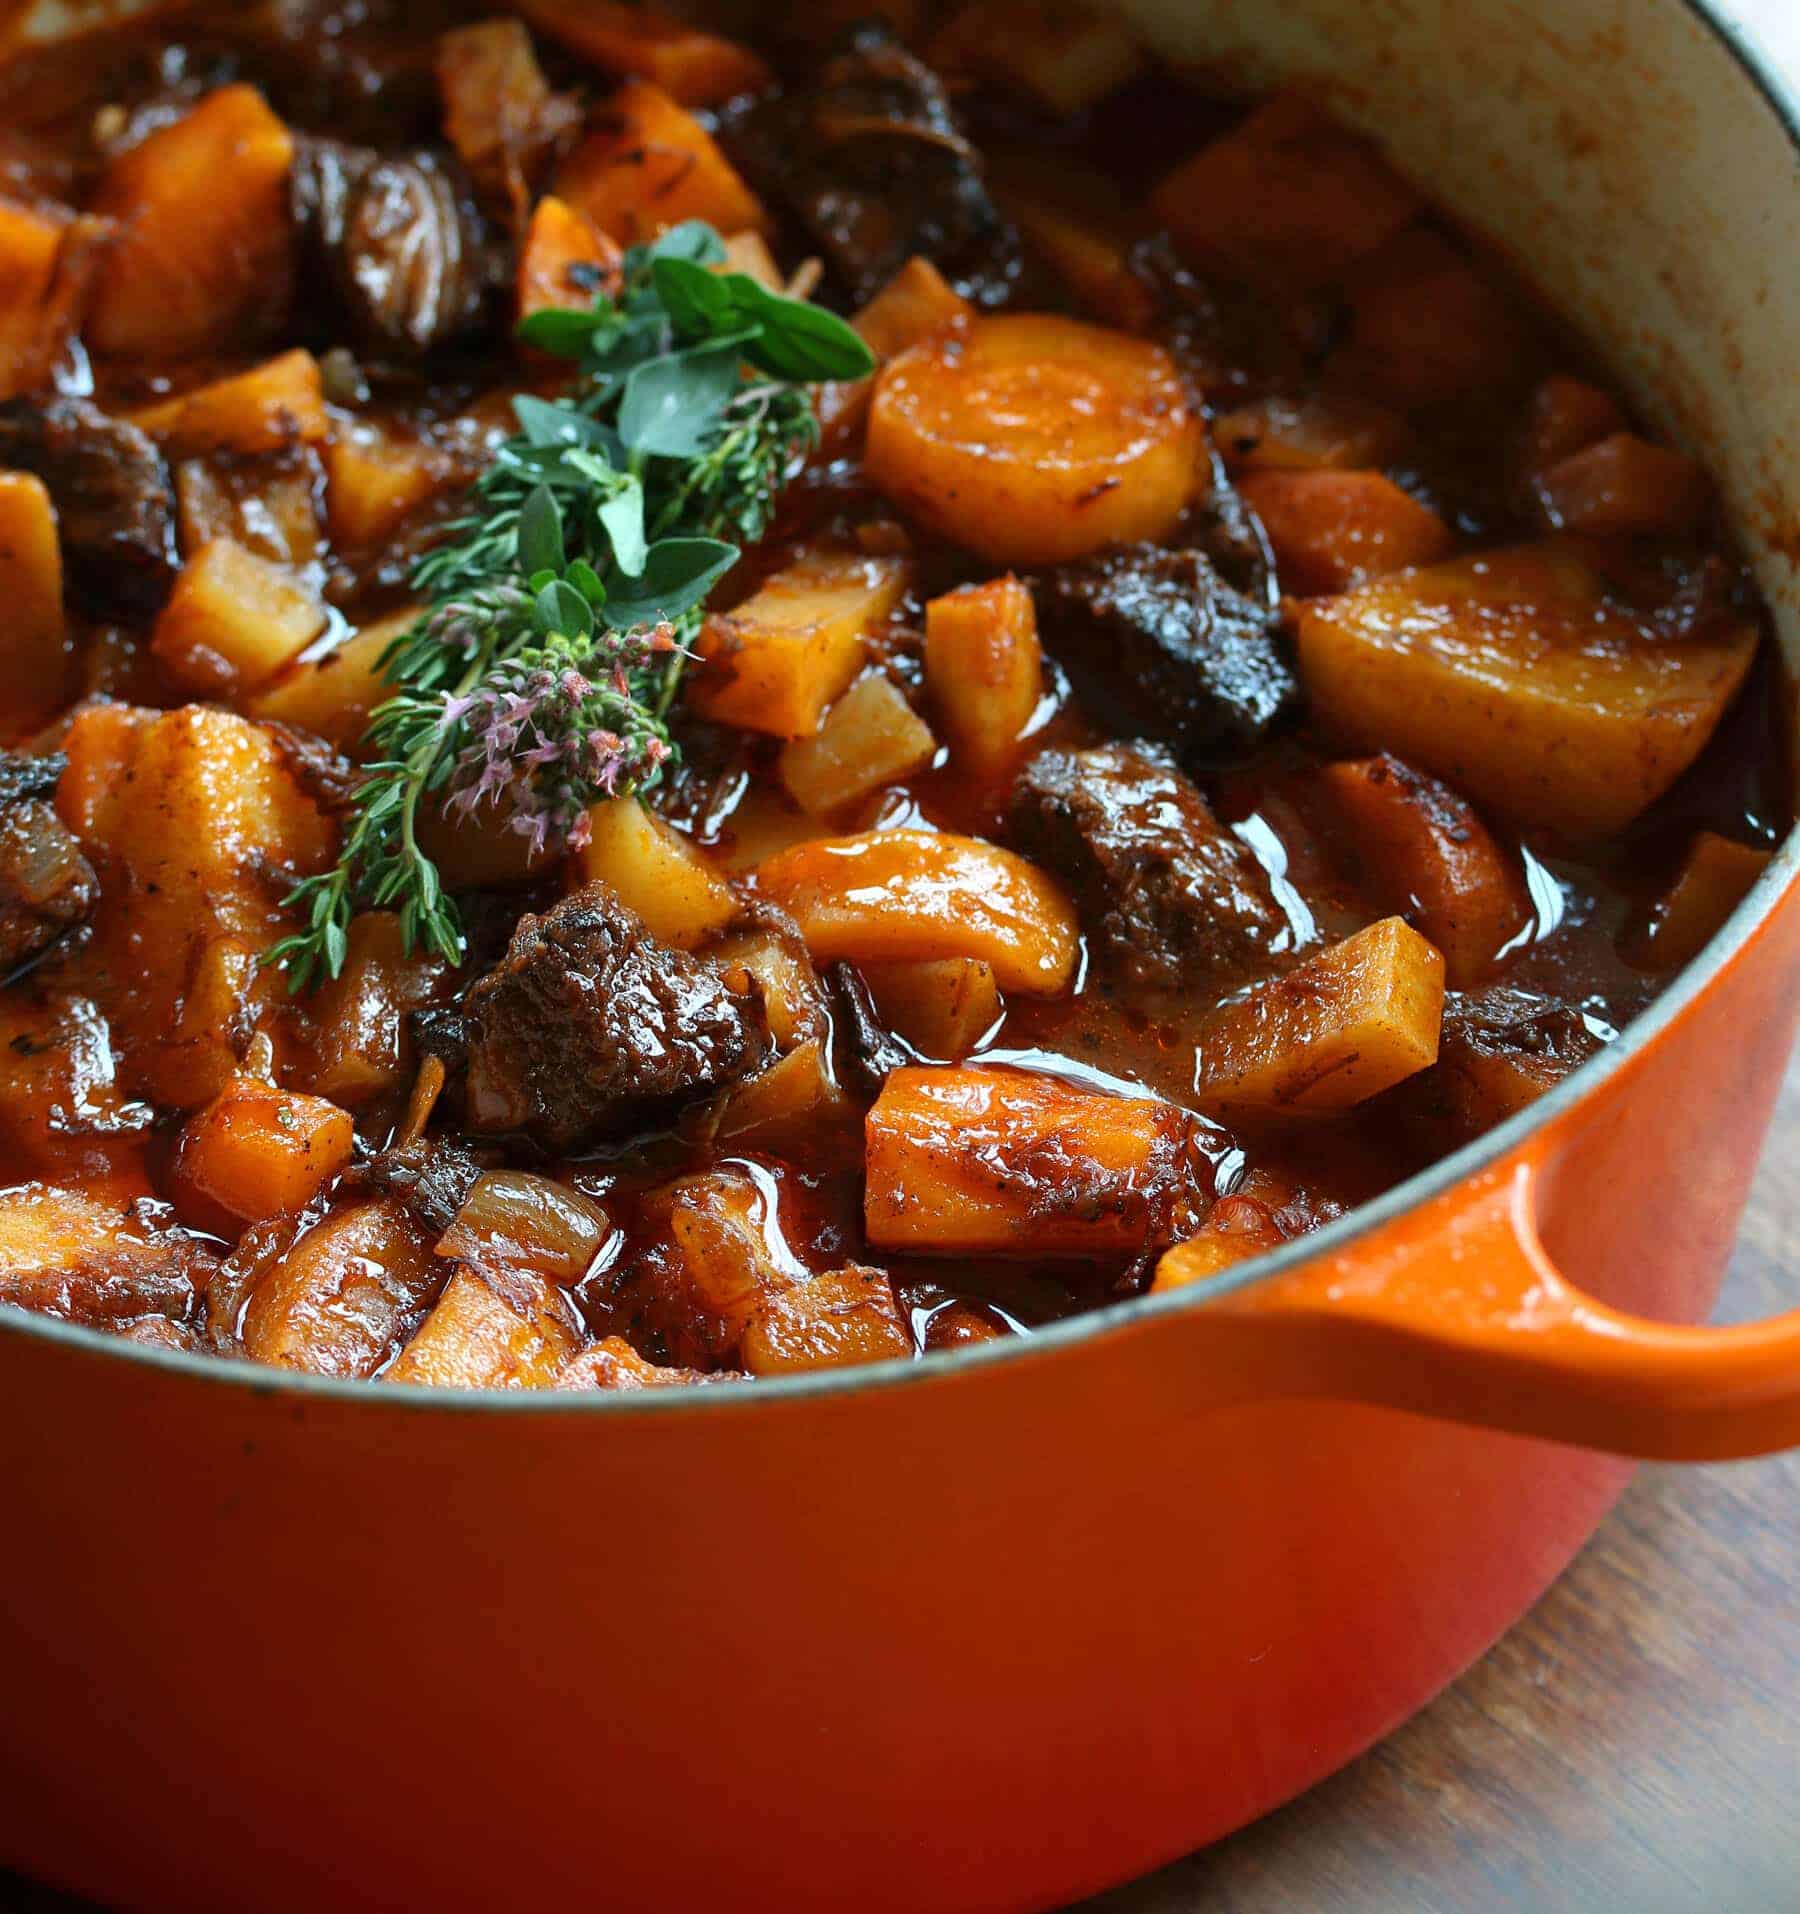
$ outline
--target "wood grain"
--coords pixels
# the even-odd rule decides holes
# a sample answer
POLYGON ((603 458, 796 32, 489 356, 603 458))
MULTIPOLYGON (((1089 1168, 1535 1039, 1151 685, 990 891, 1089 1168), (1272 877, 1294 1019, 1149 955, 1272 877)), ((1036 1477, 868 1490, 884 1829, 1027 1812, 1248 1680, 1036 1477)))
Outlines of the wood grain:
MULTIPOLYGON (((1755 1463, 1642 1471, 1590 1547, 1524 1623, 1428 1710, 1354 1766, 1244 1833, 1134 1885, 1085 1903, 1080 1914, 1800 1914, 1800 1453, 1755 1463)), ((1800 1062, 1785 1089, 1719 1314, 1742 1320, 1800 1304, 1800 1062)))

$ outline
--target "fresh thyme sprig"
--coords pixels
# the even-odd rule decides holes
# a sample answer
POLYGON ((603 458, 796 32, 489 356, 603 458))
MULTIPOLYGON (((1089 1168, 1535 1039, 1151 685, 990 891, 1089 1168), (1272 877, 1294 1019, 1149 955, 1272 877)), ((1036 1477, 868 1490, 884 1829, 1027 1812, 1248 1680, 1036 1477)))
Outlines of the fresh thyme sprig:
POLYGON ((591 803, 654 783, 674 753, 666 722, 709 591, 768 524, 780 487, 818 435, 807 386, 872 371, 868 348, 839 318, 717 267, 726 251, 713 229, 693 221, 626 255, 618 296, 600 296, 591 309, 538 312, 519 328, 527 344, 578 363, 574 389, 557 399, 516 398, 519 433, 505 441, 470 492, 469 509, 415 568, 414 583, 433 606, 386 651, 379 668, 395 694, 376 709, 366 735, 367 761, 336 865, 289 894, 305 926, 268 952, 297 992, 342 969, 357 908, 395 909, 407 944, 457 962, 464 949, 459 917, 417 832, 426 806, 467 816, 490 804, 539 851, 584 843, 591 803))

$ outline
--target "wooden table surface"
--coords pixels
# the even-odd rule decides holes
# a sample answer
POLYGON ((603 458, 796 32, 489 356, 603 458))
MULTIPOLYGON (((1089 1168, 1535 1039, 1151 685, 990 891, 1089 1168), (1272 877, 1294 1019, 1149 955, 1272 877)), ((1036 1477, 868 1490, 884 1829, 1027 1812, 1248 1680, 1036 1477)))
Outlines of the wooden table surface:
MULTIPOLYGON (((1529 1618, 1430 1708, 1352 1767, 1242 1834, 1143 1881, 1086 1903, 1079 1914, 1800 1914, 1800 1453, 1756 1463, 1642 1470, 1594 1541, 1529 1618)), ((1719 1315, 1746 1319, 1800 1304, 1800 1059, 1790 1072, 1719 1315)))

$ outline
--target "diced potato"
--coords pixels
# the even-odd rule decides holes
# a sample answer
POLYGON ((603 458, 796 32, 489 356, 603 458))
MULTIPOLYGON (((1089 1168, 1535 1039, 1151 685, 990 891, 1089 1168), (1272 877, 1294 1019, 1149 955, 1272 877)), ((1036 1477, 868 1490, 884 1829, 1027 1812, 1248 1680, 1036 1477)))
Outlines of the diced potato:
POLYGON ((421 951, 406 953, 399 916, 386 910, 357 913, 348 926, 346 959, 338 975, 319 984, 309 1003, 316 1035, 311 1054, 312 1088, 319 1095, 354 1110, 403 1087, 411 1072, 411 1047, 406 1034, 406 1013, 429 1002, 443 970, 442 962, 421 951))
POLYGON ((1055 315, 1006 315, 974 320, 965 331, 943 334, 903 352, 878 373, 869 413, 865 462, 870 480, 903 510, 946 538, 999 563, 1055 563, 1080 557, 1110 544, 1161 539, 1172 530, 1193 497, 1203 430, 1174 361, 1159 345, 1055 315))
POLYGON ((1197 1151, 1195 1119, 1175 1105, 1079 1090, 1052 1078, 1002 1070, 906 1067, 890 1074, 866 1121, 865 1228, 871 1245, 912 1255, 1131 1256, 1187 1233, 1210 1180, 1210 1168, 1197 1151))
MULTIPOLYGON (((913 256, 852 320, 853 327, 879 360, 884 361, 951 328, 962 327, 975 317, 975 308, 947 283, 935 265, 923 256, 913 256)), ((842 450, 862 427, 874 383, 872 379, 829 383, 819 387, 816 400, 824 444, 828 450, 842 450)))
POLYGON ((1515 453, 1516 468, 1528 482, 1575 453, 1626 429, 1626 419, 1613 399, 1599 388, 1569 377, 1557 376, 1544 380, 1533 393, 1515 453))
POLYGON ((287 1091, 261 1078, 245 1075, 234 1078, 213 1101, 190 1117, 181 1134, 172 1174, 178 1202, 192 1222, 215 1228, 220 1217, 237 1227, 303 1208, 349 1164, 355 1139, 350 1113, 321 1098, 287 1091))
POLYGON ((811 737, 819 728, 826 708, 845 690, 860 669, 870 637, 885 623, 907 589, 910 573, 904 560, 843 554, 822 554, 802 559, 774 574, 734 611, 708 617, 696 645, 698 665, 687 682, 687 702, 701 717, 782 738, 811 737))
POLYGON ((1027 996, 1057 996, 1069 987, 1080 951, 1074 910, 1060 888, 1034 865, 988 842, 944 833, 889 830, 801 844, 763 863, 756 873, 757 888, 793 915, 816 962, 878 962, 969 957, 989 963, 1002 989, 1027 996))
POLYGON ((1454 535, 1439 515, 1375 471, 1251 471, 1239 481, 1239 494, 1260 520, 1270 540, 1283 589, 1297 597, 1342 591, 1377 576, 1444 558, 1454 546, 1454 535))
POLYGON ((38 476, 20 472, 0 472, 0 601, 5 607, 5 621, 0 627, 0 672, 15 704, 14 720, 24 728, 66 704, 76 693, 79 663, 67 633, 63 599, 63 570, 57 518, 48 490, 38 476))
POLYGON ((825 1042, 815 1038, 799 1045, 753 1078, 731 1089, 718 1111, 716 1136, 776 1151, 791 1148, 803 1151, 810 1166, 818 1167, 825 1147, 823 1132, 853 1125, 857 1111, 835 1079, 825 1042))
POLYGON ((1042 655, 1031 588, 1011 575, 966 587, 929 601, 926 608, 925 672, 928 690, 950 742, 953 758, 985 779, 1007 768, 1018 755, 1020 744, 1043 696, 1042 655))
POLYGON ((884 1023, 925 1059, 948 1062, 961 1061, 997 1022, 1003 1005, 993 966, 979 959, 953 958, 944 960, 869 964, 861 972, 884 1023))
POLYGON ((388 1383, 463 1388, 530 1389, 549 1387, 581 1344, 581 1328, 569 1301, 548 1281, 515 1272, 493 1278, 480 1269, 462 1267, 452 1275, 439 1300, 382 1378, 388 1383))
POLYGON ((260 692, 247 706, 253 716, 310 730, 339 747, 350 750, 360 740, 376 707, 392 695, 393 689, 380 670, 380 662, 394 641, 416 624, 422 607, 409 606, 360 630, 328 652, 304 662, 260 692))
POLYGON ((172 457, 191 457, 217 451, 255 454, 279 451, 297 444, 324 442, 332 428, 325 409, 319 364, 309 351, 296 349, 248 370, 132 413, 133 422, 159 440, 172 457))
POLYGON ((303 1232, 281 1258, 257 1280, 244 1308, 240 1333, 244 1349, 253 1361, 333 1377, 370 1377, 409 1336, 435 1300, 449 1270, 432 1254, 429 1239, 401 1202, 384 1198, 336 1208, 303 1232))
POLYGON ((437 1256, 472 1263, 490 1276, 513 1272, 528 1274, 565 1289, 575 1287, 589 1272, 599 1254, 617 1235, 603 1206, 583 1192, 544 1176, 500 1169, 481 1174, 436 1249, 437 1256))
POLYGON ((579 110, 572 99, 554 97, 538 62, 529 29, 518 19, 503 17, 476 21, 439 35, 434 66, 444 109, 444 133, 485 196, 520 217, 524 210, 526 165, 575 122, 579 110))
POLYGON ((1332 1114, 1352 1107, 1434 1063, 1444 1002, 1444 960, 1435 948, 1396 916, 1382 920, 1223 1007, 1205 1024, 1198 1042, 1198 1092, 1208 1105, 1228 1111, 1276 1114, 1332 1114))
POLYGON ((623 246, 647 241, 690 218, 707 221, 720 231, 772 230, 768 214, 704 128, 660 87, 643 80, 630 80, 597 111, 588 136, 557 172, 556 194, 591 219, 604 233, 623 246))
POLYGON ((108 982, 100 997, 127 1059, 129 1079, 155 1101, 176 1110, 196 1107, 218 1093, 236 1070, 236 1049, 286 996, 279 974, 259 968, 260 953, 294 927, 281 903, 296 878, 322 870, 335 851, 336 829, 297 782, 274 741, 260 727, 228 712, 196 705, 165 713, 103 704, 79 711, 67 733, 68 764, 58 788, 58 810, 101 876, 102 893, 89 954, 108 982))
POLYGON ((752 786, 729 814, 714 853, 721 868, 733 877, 747 876, 769 858, 800 843, 831 835, 830 827, 806 816, 780 790, 752 786))
POLYGON ((1608 597, 1598 573, 1578 546, 1550 541, 1466 558, 1372 582, 1342 596, 1300 605, 1293 625, 1302 674, 1318 715, 1344 738, 1370 749, 1388 749, 1501 812, 1577 835, 1614 833, 1664 791, 1697 756, 1748 672, 1757 642, 1748 621, 1717 626, 1690 637, 1667 636, 1608 597))
POLYGON ((285 570, 253 554, 232 539, 211 540, 184 564, 152 633, 151 651, 183 690, 222 699, 255 689, 269 682, 326 629, 325 608, 285 570))
POLYGON ((144 1159, 151 1113, 121 1085, 111 1030, 97 1003, 42 971, 0 994, 0 1157, 10 1182, 26 1176, 83 1188, 88 1194, 123 1204, 151 1193, 144 1159))
POLYGON ((631 1391, 639 1389, 697 1385, 744 1380, 737 1372, 707 1372, 653 1364, 641 1356, 620 1336, 606 1338, 573 1356, 558 1375, 555 1386, 559 1389, 598 1389, 631 1391))
POLYGON ((747 973, 760 987, 769 1026, 777 1045, 784 1050, 824 1033, 824 1001, 818 976, 803 948, 796 947, 791 938, 763 930, 749 930, 725 937, 709 953, 726 973, 737 967, 747 973))
POLYGON ((445 490, 454 478, 451 463, 439 449, 422 440, 365 418, 338 430, 323 454, 327 481, 327 513, 334 542, 349 547, 376 546, 390 537, 411 514, 445 490))
POLYGON ((1448 239, 1422 226, 1404 231, 1358 265, 1342 289, 1349 316, 1348 337, 1329 363, 1333 384, 1410 408, 1446 402, 1503 384, 1518 367, 1526 338, 1520 315, 1504 292, 1448 239))
POLYGON ((681 1179, 640 1198, 640 1219, 667 1244, 662 1254, 640 1278, 640 1290, 633 1298, 648 1329, 660 1336, 677 1362, 710 1369, 732 1359, 765 1294, 784 1288, 796 1278, 771 1241, 767 1199, 757 1184, 741 1171, 722 1169, 681 1179))
POLYGON ((709 941, 738 913, 738 899, 727 882, 714 870, 705 852, 632 795, 607 800, 589 809, 589 839, 576 854, 581 883, 603 881, 664 942, 692 950, 709 941))
POLYGON ((213 92, 173 124, 159 129, 112 161, 100 185, 93 210, 119 223, 118 241, 100 271, 87 330, 89 342, 103 354, 147 358, 194 357, 235 344, 244 326, 283 298, 292 273, 294 237, 287 196, 294 145, 288 131, 252 86, 232 85, 213 92))
POLYGON ((1260 1203, 1237 1197, 1225 1197, 1213 1206, 1204 1225, 1195 1234, 1165 1253, 1159 1261, 1150 1288, 1155 1294, 1209 1280, 1247 1261, 1275 1250, 1286 1240, 1260 1203))
POLYGON ((94 222, 75 222, 61 212, 0 197, 0 400, 11 399, 44 383, 76 315, 68 298, 58 299, 59 276, 81 251, 90 255, 84 277, 90 280, 98 257, 87 229, 94 222))
POLYGON ((300 574, 320 560, 323 535, 317 502, 323 468, 315 450, 301 446, 293 451, 244 460, 230 453, 180 460, 174 470, 178 517, 178 541, 183 558, 190 558, 213 539, 230 538, 257 557, 300 574))
POLYGON ((1470 805, 1446 786, 1386 754, 1370 759, 1327 766, 1320 778, 1362 855, 1362 875, 1370 893, 1404 914, 1444 956, 1449 985, 1465 990, 1491 968, 1497 955, 1527 924, 1530 907, 1517 859, 1505 853, 1470 805))
POLYGON ((554 195, 545 195, 536 205, 520 252, 516 280, 517 317, 520 322, 542 310, 590 309, 598 292, 616 290, 623 254, 587 215, 554 195))
POLYGON ((1326 283, 1402 229, 1419 211, 1420 199, 1370 145, 1294 94, 1271 101, 1166 177, 1150 196, 1151 211, 1178 239, 1203 260, 1277 291, 1302 290, 1326 283))
POLYGON ((882 1271, 852 1266, 773 1293, 763 1302, 743 1336, 741 1362, 752 1375, 775 1375, 816 1368, 849 1366, 913 1356, 911 1329, 886 1276, 882 1271))
POLYGON ((958 11, 933 39, 929 52, 931 64, 943 71, 985 78, 1017 90, 1058 116, 1072 116, 1098 103, 1133 79, 1144 66, 1144 53, 1130 27, 1114 11, 1072 0, 975 0, 958 11))
POLYGON ((1213 420, 1213 442, 1233 472, 1348 470, 1383 466, 1401 455, 1408 443, 1408 429, 1399 415, 1384 407, 1344 394, 1330 394, 1300 398, 1280 397, 1252 400, 1213 420))
POLYGON ((1695 531, 1705 519, 1712 497, 1711 482, 1703 468, 1686 455, 1620 431, 1573 453, 1540 474, 1534 487, 1544 518, 1554 528, 1592 535, 1678 536, 1695 531))
POLYGON ((936 753, 936 740, 893 681, 878 670, 867 671, 832 705, 815 735, 789 741, 781 751, 777 766, 780 779, 802 809, 814 816, 826 816, 928 765, 936 753))
POLYGON ((1672 883, 1623 946, 1630 961, 1647 969, 1672 970, 1691 962, 1712 939, 1762 875, 1770 861, 1770 853, 1725 838, 1710 831, 1697 832, 1672 883))
POLYGON ((523 0, 522 9, 535 26, 606 70, 651 81, 683 106, 709 106, 768 85, 772 77, 762 59, 745 47, 647 7, 619 4, 617 0, 523 0))
POLYGON ((1121 216, 1116 194, 1088 175, 1052 168, 1035 159, 1031 165, 1003 168, 996 189, 1001 208, 1019 230, 1029 248, 1058 276, 1081 307, 1100 322, 1134 332, 1148 331, 1155 317, 1155 296, 1148 282, 1131 268, 1130 253, 1136 232, 1121 216))
POLYGON ((156 1240, 108 1202, 75 1191, 29 1182, 0 1191, 0 1304, 90 1325, 116 1324, 151 1313, 182 1319, 193 1306, 196 1276, 203 1280, 208 1264, 187 1245, 156 1240))

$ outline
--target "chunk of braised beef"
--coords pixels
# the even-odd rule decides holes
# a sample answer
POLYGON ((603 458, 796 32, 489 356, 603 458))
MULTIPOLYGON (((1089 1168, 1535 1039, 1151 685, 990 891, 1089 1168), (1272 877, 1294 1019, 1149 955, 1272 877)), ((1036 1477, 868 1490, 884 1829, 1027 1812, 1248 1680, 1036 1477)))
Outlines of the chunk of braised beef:
POLYGON ((482 1164, 472 1152, 457 1143, 438 1138, 420 1136, 386 1147, 347 1174, 345 1186, 398 1197, 429 1235, 440 1236, 450 1227, 482 1172, 482 1164))
POLYGON ((168 470, 155 443, 138 426, 110 416, 85 398, 25 396, 0 405, 0 468, 34 473, 45 483, 57 510, 61 546, 73 598, 98 615, 140 616, 155 612, 165 599, 178 565, 173 494, 168 470))
POLYGON ((1247 287, 1211 279, 1183 257, 1167 233, 1157 233, 1137 242, 1128 253, 1128 271, 1152 295, 1151 331, 1209 398, 1222 409, 1275 385, 1290 389, 1306 379, 1309 357, 1305 343, 1273 308, 1247 287))
POLYGON ((291 182, 294 215, 318 271, 333 290, 357 339, 371 346, 419 356, 480 331, 502 274, 498 249, 476 204, 471 180, 455 156, 430 150, 386 154, 338 140, 308 137, 298 141, 291 182))
POLYGON ((824 978, 828 994, 834 1070, 838 1081, 872 1102, 878 1096, 889 1074, 914 1060, 911 1051, 884 1025, 865 980, 855 966, 842 960, 829 967, 824 978))
POLYGON ((1015 787, 1010 816, 1011 838, 1024 853, 1060 876, 1071 892, 1098 959, 1113 975, 1133 985, 1157 989, 1231 982, 1267 964, 1287 926, 1264 871, 1246 846, 1217 821, 1199 790, 1162 751, 1142 744, 1116 743, 1084 750, 1049 749, 1027 764, 1015 787))
POLYGON ((1474 992, 1452 993, 1446 997, 1437 1064, 1421 1078, 1421 1091, 1433 1112, 1460 1140, 1480 1135, 1521 1111, 1557 1085, 1605 1046, 1576 1004, 1510 986, 1495 986, 1474 992))
POLYGON ((1245 503, 1226 472, 1223 461, 1215 450, 1211 456, 1211 483, 1205 495, 1192 507, 1187 520, 1187 537, 1232 588, 1254 602, 1273 610, 1278 603, 1280 590, 1273 550, 1261 522, 1245 503))
POLYGON ((59 755, 36 757, 0 752, 0 978, 7 978, 48 951, 66 933, 86 920, 99 899, 99 887, 95 872, 50 802, 66 760, 59 755))
POLYGON ((733 150, 760 193, 789 212, 817 246, 850 303, 863 305, 916 253, 929 257, 958 291, 982 306, 1002 303, 1020 274, 1022 255, 1017 234, 997 209, 984 180, 979 155, 963 134, 940 79, 896 40, 886 26, 874 21, 856 28, 809 87, 764 96, 741 115, 732 131, 733 150))
POLYGON ((522 1135, 548 1152, 566 1152, 664 1120, 683 1103, 741 1077, 765 1061, 772 1046, 760 995, 732 991, 717 965, 660 943, 604 884, 594 882, 545 913, 520 920, 503 961, 470 988, 460 1007, 466 1121, 477 1133, 522 1135))
POLYGON ((1253 750, 1300 701, 1300 684, 1279 638, 1273 612, 1232 588, 1203 552, 1134 544, 1056 568, 1038 578, 1035 593, 1041 636, 1095 716, 1117 733, 1147 736, 1167 745, 1189 767, 1229 761, 1253 750))

